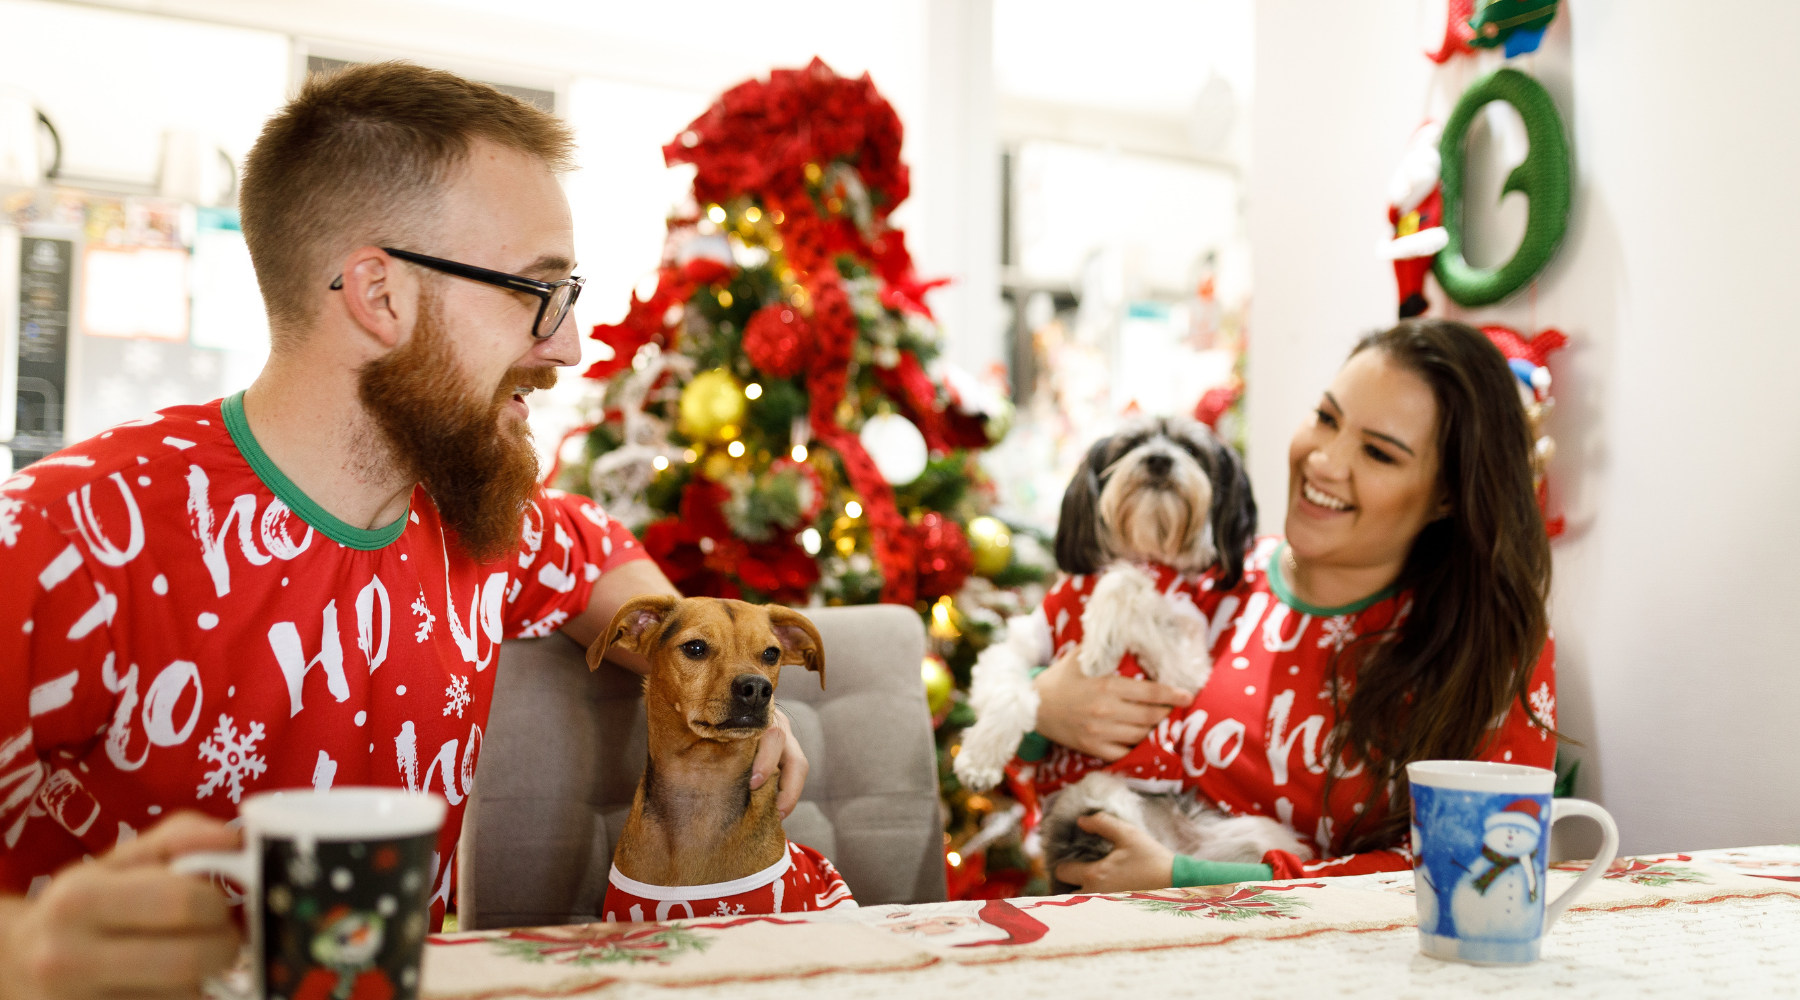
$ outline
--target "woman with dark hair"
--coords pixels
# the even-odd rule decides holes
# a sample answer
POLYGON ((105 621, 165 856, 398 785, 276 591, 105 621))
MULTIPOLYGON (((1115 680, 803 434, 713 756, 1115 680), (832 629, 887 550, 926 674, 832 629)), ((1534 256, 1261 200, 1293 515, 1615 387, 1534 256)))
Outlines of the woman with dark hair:
MULTIPOLYGON (((1457 322, 1417 319, 1362 339, 1291 442, 1285 537, 1256 542, 1242 582, 1226 593, 1202 589, 1196 599, 1214 625, 1214 671, 1190 710, 1184 734, 1153 734, 1181 751, 1198 794, 1235 814, 1267 814, 1291 826, 1321 857, 1314 862, 1273 850, 1257 865, 1220 864, 1177 856, 1135 827, 1098 813, 1081 826, 1114 842, 1114 852, 1098 862, 1062 864, 1057 877, 1093 892, 1409 868, 1407 762, 1425 759, 1480 759, 1552 767, 1555 752, 1553 647, 1546 616, 1552 560, 1533 488, 1530 438, 1516 379, 1500 352, 1478 331, 1457 322)), ((1061 745, 1052 751, 1118 759, 1164 715, 1142 680, 1084 677, 1067 658, 1038 677, 1038 733, 1061 745)))

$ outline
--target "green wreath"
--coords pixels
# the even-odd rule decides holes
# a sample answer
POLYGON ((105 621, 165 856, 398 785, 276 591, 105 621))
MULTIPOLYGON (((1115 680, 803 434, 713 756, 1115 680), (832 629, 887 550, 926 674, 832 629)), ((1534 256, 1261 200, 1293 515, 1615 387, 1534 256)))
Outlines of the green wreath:
POLYGON ((1434 271, 1440 285, 1451 298, 1465 306, 1480 306, 1500 301, 1530 282, 1550 260, 1566 233, 1570 202, 1571 176, 1569 147, 1562 122, 1551 97, 1532 76, 1504 67, 1474 83, 1461 97, 1445 125, 1440 145, 1442 214, 1448 242, 1435 259, 1434 271), (1463 257, 1463 226, 1464 146, 1467 133, 1481 107, 1497 99, 1513 105, 1524 122, 1529 140, 1529 155, 1508 177, 1500 193, 1523 192, 1529 199, 1529 217, 1524 235, 1512 258, 1494 269, 1472 267, 1463 257))

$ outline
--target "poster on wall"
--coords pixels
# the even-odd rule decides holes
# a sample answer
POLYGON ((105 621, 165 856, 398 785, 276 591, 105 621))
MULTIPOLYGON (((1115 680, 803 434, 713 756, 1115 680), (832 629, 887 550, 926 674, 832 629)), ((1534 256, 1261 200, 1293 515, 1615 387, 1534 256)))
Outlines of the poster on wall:
POLYGON ((149 339, 178 342, 187 340, 189 315, 188 280, 189 255, 185 250, 150 247, 90 246, 85 253, 81 328, 89 336, 149 339))
POLYGON ((74 246, 73 240, 27 237, 19 240, 16 354, 16 394, 4 402, 13 409, 16 421, 10 446, 12 468, 19 468, 62 447, 68 376, 69 322, 74 246))

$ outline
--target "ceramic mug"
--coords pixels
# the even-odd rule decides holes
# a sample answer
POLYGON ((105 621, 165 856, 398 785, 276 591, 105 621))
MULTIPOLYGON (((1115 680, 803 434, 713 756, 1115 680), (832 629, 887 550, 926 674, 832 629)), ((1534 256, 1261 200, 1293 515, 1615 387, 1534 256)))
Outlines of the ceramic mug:
MULTIPOLYGON (((347 787, 320 792, 304 789, 264 793, 247 798, 239 808, 246 841, 241 851, 193 853, 176 858, 172 867, 180 873, 224 875, 245 888, 254 996, 268 998, 380 997, 407 1000, 417 996, 422 948, 429 926, 430 860, 447 808, 441 797, 385 788, 347 787)), ((220 983, 214 992, 235 995, 229 986, 220 983)))
POLYGON ((1422 761, 1407 765, 1412 801, 1411 831, 1421 952, 1436 958, 1482 965, 1524 964, 1537 960, 1542 937, 1567 907, 1604 873, 1617 853, 1617 825, 1602 807, 1581 799, 1552 799, 1556 777, 1551 770, 1510 764, 1461 761, 1422 761), (1554 901, 1546 903, 1550 828, 1557 820, 1582 815, 1598 822, 1604 832, 1602 850, 1577 881, 1554 901))

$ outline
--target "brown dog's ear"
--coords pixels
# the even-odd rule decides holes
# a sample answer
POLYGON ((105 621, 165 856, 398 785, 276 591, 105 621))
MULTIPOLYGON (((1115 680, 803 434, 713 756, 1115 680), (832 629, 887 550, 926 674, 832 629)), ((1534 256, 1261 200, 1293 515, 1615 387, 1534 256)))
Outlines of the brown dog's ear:
POLYGON ((587 664, 591 672, 598 667, 608 649, 613 646, 648 655, 647 643, 650 630, 664 621, 681 599, 666 595, 636 597, 620 607, 607 630, 589 648, 586 655, 587 664))
POLYGON ((770 605, 766 608, 774 632, 783 649, 782 663, 802 665, 818 673, 821 687, 825 684, 825 664, 822 640, 813 623, 802 614, 784 606, 770 605))

